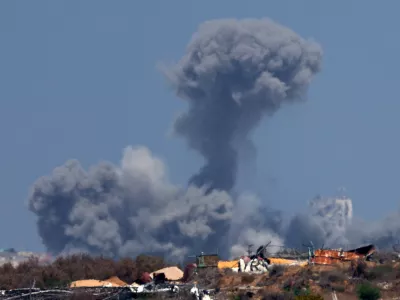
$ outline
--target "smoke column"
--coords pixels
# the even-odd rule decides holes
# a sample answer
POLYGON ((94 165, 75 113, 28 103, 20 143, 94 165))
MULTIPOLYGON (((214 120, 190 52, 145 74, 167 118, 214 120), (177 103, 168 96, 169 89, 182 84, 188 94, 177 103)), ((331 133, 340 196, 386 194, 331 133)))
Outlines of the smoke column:
POLYGON ((322 51, 319 45, 313 42, 304 40, 292 31, 268 19, 257 20, 253 19, 238 20, 226 19, 206 22, 200 26, 187 47, 185 54, 177 64, 164 71, 178 96, 189 101, 189 110, 178 117, 174 124, 175 132, 186 139, 189 146, 197 151, 204 157, 206 162, 198 174, 194 175, 189 182, 199 186, 206 186, 211 189, 230 190, 234 187, 238 162, 236 144, 250 143, 248 138, 249 134, 259 123, 264 116, 273 114, 284 103, 296 102, 303 99, 313 76, 320 70, 322 55, 322 51))
POLYGON ((302 244, 312 241, 316 247, 320 247, 324 245, 329 248, 354 248, 368 244, 373 244, 379 248, 391 251, 394 244, 398 243, 400 234, 400 211, 398 210, 379 220, 369 222, 357 218, 353 220, 353 207, 352 200, 344 197, 338 198, 322 198, 318 197, 310 202, 310 206, 308 210, 308 214, 298 214, 290 220, 289 226, 285 230, 285 245, 291 247, 298 247, 302 244))
POLYGON ((187 188, 178 187, 169 181, 164 164, 145 147, 126 148, 120 165, 103 162, 87 170, 83 169, 78 161, 72 160, 55 169, 51 175, 40 178, 34 183, 29 199, 29 209, 38 216, 37 226, 44 244, 52 254, 71 251, 86 251, 118 257, 143 253, 163 254, 176 259, 190 252, 214 250, 216 246, 225 254, 234 243, 233 252, 242 249, 239 241, 227 241, 223 239, 231 226, 236 227, 235 234, 243 242, 252 242, 259 236, 281 241, 276 234, 279 220, 267 219, 259 201, 246 195, 235 200, 228 192, 234 187, 237 167, 237 145, 250 143, 249 135, 265 116, 273 114, 284 103, 296 102, 304 99, 311 79, 320 69, 322 53, 321 48, 314 42, 304 40, 292 31, 267 19, 257 20, 252 19, 242 20, 227 19, 206 22, 200 26, 190 42, 183 57, 172 67, 163 70, 178 96, 187 100, 189 104, 189 110, 181 115, 174 123, 175 132, 186 139, 190 147, 199 152, 205 159, 205 164, 198 174, 192 177, 187 188), (249 201, 255 205, 248 206, 245 213, 242 208, 249 201))

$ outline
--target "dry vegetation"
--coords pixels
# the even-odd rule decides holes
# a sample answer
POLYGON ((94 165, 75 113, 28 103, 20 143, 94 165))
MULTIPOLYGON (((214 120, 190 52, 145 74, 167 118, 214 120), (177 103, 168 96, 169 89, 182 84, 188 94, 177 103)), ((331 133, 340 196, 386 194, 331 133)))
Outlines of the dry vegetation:
POLYGON ((138 280, 143 272, 151 272, 167 266, 167 263, 160 257, 141 255, 134 260, 130 258, 125 258, 118 261, 102 257, 94 257, 84 254, 78 254, 70 256, 57 258, 51 265, 40 265, 37 259, 32 259, 19 265, 15 268, 10 264, 6 264, 0 267, 0 289, 13 289, 31 287, 34 281, 37 288, 43 288, 66 287, 73 281, 83 279, 93 279, 104 280, 113 276, 117 276, 122 280, 128 283, 138 280))
POLYGON ((378 299, 383 296, 386 299, 400 295, 400 268, 399 264, 390 260, 371 262, 358 261, 351 263, 345 263, 335 266, 325 266, 293 267, 286 268, 278 267, 267 275, 232 274, 232 272, 228 272, 218 277, 218 285, 222 291, 232 290, 230 298, 224 295, 220 299, 245 299, 251 298, 246 293, 252 291, 252 299, 301 300, 305 300, 332 299, 331 293, 335 291, 339 299, 344 300, 349 299, 353 300, 360 299, 378 299), (247 292, 242 292, 236 287, 248 287, 247 292))
MULTIPOLYGON (((400 294, 400 263, 395 261, 391 255, 384 255, 373 262, 358 261, 334 266, 285 267, 277 266, 268 274, 255 275, 240 273, 234 273, 230 270, 222 271, 215 268, 200 269, 198 273, 190 276, 190 282, 197 282, 199 287, 207 289, 217 289, 218 293, 214 297, 214 299, 291 299, 317 300, 321 297, 329 297, 334 290, 340 299, 360 299, 360 295, 370 294, 372 298, 362 298, 366 299, 375 299, 379 296, 391 297, 400 294)), ((144 255, 138 256, 135 260, 127 258, 116 261, 111 259, 80 254, 59 258, 50 265, 42 266, 34 259, 21 264, 15 268, 8 264, 0 266, 0 289, 10 289, 30 287, 35 280, 35 287, 42 288, 67 287, 70 282, 81 279, 97 279, 102 280, 115 276, 128 283, 139 281, 143 272, 151 272, 169 265, 162 258, 144 255)), ((76 299, 91 299, 86 295, 76 295, 76 299)), ((177 299, 185 299, 183 295, 179 295, 177 299)), ((160 295, 158 299, 165 297, 160 295)))

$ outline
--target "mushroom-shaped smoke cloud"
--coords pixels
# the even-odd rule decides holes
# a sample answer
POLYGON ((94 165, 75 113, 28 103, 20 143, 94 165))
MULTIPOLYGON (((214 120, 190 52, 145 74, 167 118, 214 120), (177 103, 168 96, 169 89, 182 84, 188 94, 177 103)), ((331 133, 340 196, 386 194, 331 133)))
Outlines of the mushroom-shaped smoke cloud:
POLYGON ((237 166, 237 145, 251 145, 249 135, 263 117, 275 113, 283 103, 295 102, 305 98, 306 92, 312 78, 321 68, 322 49, 314 42, 305 40, 292 31, 267 19, 257 20, 253 19, 241 20, 227 19, 206 22, 202 24, 191 40, 184 55, 177 64, 163 70, 179 97, 189 100, 189 110, 181 115, 174 124, 175 132, 186 139, 190 147, 198 151, 206 160, 205 166, 191 178, 188 188, 181 188, 170 183, 166 176, 164 164, 143 147, 126 149, 120 167, 104 162, 85 171, 77 161, 70 161, 54 170, 51 175, 37 180, 34 184, 29 200, 29 209, 37 215, 39 232, 45 246, 53 253, 77 250, 82 250, 114 256, 136 255, 142 252, 162 253, 172 257, 180 257, 188 251, 205 251, 219 247, 225 254, 234 243, 234 250, 242 249, 239 241, 221 238, 229 231, 232 223, 235 228, 235 235, 245 242, 252 242, 257 234, 280 241, 276 228, 279 221, 265 219, 264 210, 254 198, 243 196, 234 201, 228 193, 234 186, 237 166), (243 209, 231 223, 241 205, 250 199, 255 203, 256 211, 246 211, 251 217, 240 224, 236 222, 243 217, 243 209))
POLYGON ((178 117, 174 125, 175 132, 186 139, 190 147, 198 151, 206 160, 205 166, 189 182, 215 189, 231 190, 235 183, 237 164, 237 150, 234 145, 250 144, 249 134, 259 123, 263 116, 274 114, 284 102, 295 102, 303 99, 313 76, 320 70, 322 55, 321 47, 314 42, 305 40, 292 31, 268 19, 248 19, 242 20, 227 19, 204 22, 194 36, 188 46, 185 54, 178 63, 171 68, 165 68, 165 74, 176 91, 177 95, 189 101, 189 110, 178 117))

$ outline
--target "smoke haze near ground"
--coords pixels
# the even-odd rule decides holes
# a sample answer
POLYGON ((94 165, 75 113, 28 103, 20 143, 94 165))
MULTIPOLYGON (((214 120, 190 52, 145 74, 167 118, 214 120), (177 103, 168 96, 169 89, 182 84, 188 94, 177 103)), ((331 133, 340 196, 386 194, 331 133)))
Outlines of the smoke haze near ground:
POLYGON ((37 224, 40 236, 47 249, 54 254, 71 251, 85 251, 117 257, 144 253, 163 254, 169 258, 180 259, 190 252, 213 251, 218 247, 221 254, 238 255, 249 243, 268 242, 290 244, 309 237, 325 240, 324 231, 319 228, 317 221, 310 222, 306 217, 297 216, 286 226, 279 213, 267 208, 264 202, 253 195, 231 195, 235 184, 238 161, 238 147, 247 147, 252 154, 256 152, 250 138, 251 133, 265 116, 270 116, 284 104, 304 100, 311 80, 321 67, 322 51, 318 44, 303 39, 289 29, 267 19, 257 20, 253 19, 241 20, 228 19, 205 22, 193 36, 183 56, 178 63, 170 67, 164 67, 163 71, 178 96, 188 101, 189 109, 178 117, 174 124, 175 133, 186 140, 190 148, 194 149, 204 157, 205 165, 190 179, 187 188, 180 187, 170 182, 167 175, 166 166, 145 147, 129 147, 125 149, 120 165, 103 162, 85 171, 77 160, 72 160, 55 169, 51 175, 40 178, 34 183, 29 199, 29 208, 38 218, 37 224))

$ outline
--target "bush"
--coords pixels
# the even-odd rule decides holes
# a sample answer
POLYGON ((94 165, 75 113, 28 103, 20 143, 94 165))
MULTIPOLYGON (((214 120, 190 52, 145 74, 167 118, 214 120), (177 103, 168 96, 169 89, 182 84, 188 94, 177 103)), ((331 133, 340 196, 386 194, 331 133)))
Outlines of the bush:
POLYGON ((357 288, 357 294, 360 300, 376 300, 380 299, 381 295, 380 294, 380 290, 377 288, 368 283, 366 283, 359 285, 357 288))
POLYGON ((338 270, 330 270, 332 271, 327 271, 321 272, 319 283, 320 287, 324 289, 336 290, 337 285, 331 285, 334 283, 341 283, 347 279, 345 274, 344 274, 338 270))
POLYGON ((51 265, 41 265, 37 259, 33 258, 14 267, 10 264, 5 264, 0 267, 0 289, 10 289, 31 287, 34 282, 36 288, 47 288, 66 287, 73 281, 84 279, 94 279, 103 280, 115 276, 128 283, 134 282, 144 271, 151 272, 164 267, 168 264, 164 262, 163 258, 143 255, 138 257, 134 260, 130 258, 125 258, 118 261, 103 257, 96 257, 85 254, 75 254, 69 256, 59 257, 51 265))
POLYGON ((314 275, 315 277, 315 275, 312 268, 310 267, 305 267, 303 268, 302 268, 298 274, 301 277, 307 280, 313 278, 314 275))
POLYGON ((336 270, 330 270, 332 271, 327 271, 321 272, 321 278, 325 278, 331 282, 333 283, 336 282, 342 282, 347 279, 346 275, 341 272, 342 271, 336 270))
POLYGON ((356 261, 352 261, 349 270, 349 272, 352 277, 359 278, 365 278, 367 274, 367 267, 366 263, 362 260, 358 260, 356 261))
POLYGON ((206 268, 202 268, 198 269, 197 274, 198 272, 197 276, 194 276, 195 281, 201 286, 209 289, 218 287, 219 283, 220 280, 222 276, 218 268, 213 267, 210 267, 206 268))
POLYGON ((236 298, 234 299, 244 300, 248 300, 253 298, 254 297, 254 293, 250 292, 243 292, 238 295, 234 297, 236 298))
POLYGON ((383 251, 378 251, 380 252, 376 252, 372 255, 371 260, 381 264, 384 264, 392 262, 394 260, 398 260, 398 256, 395 254, 391 252, 383 251))
POLYGON ((287 279, 283 282, 282 289, 286 291, 290 291, 292 288, 294 284, 294 280, 290 278, 288 279, 287 279))
POLYGON ((149 273, 162 268, 166 267, 167 265, 162 257, 151 256, 145 255, 140 255, 135 260, 136 264, 136 268, 137 272, 136 277, 137 278, 144 272, 149 272, 149 273))
POLYGON ((275 265, 269 273, 270 277, 279 277, 283 275, 285 270, 285 267, 281 265, 275 265))
POLYGON ((310 295, 309 285, 308 284, 308 280, 304 278, 300 277, 296 279, 295 280, 291 279, 286 280, 283 284, 282 288, 287 292, 292 292, 295 296, 306 295, 310 295))
POLYGON ((367 271, 365 278, 369 280, 392 280, 396 279, 400 277, 400 273, 398 269, 395 268, 391 265, 379 265, 374 267, 367 271))
POLYGON ((241 283, 244 284, 248 284, 252 283, 255 279, 254 275, 248 274, 243 274, 241 277, 241 283))
POLYGON ((125 282, 130 283, 134 282, 138 278, 137 276, 137 272, 135 272, 136 268, 137 270, 136 263, 133 259, 129 258, 123 258, 117 262, 116 265, 116 274, 119 278, 125 282))
POLYGON ((321 278, 318 283, 321 288, 325 290, 331 290, 332 288, 331 282, 326 278, 324 277, 325 278, 321 278))

